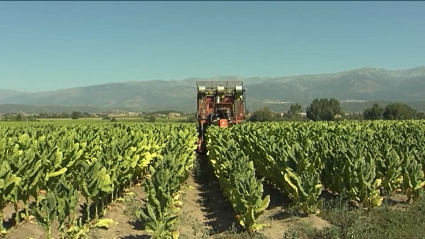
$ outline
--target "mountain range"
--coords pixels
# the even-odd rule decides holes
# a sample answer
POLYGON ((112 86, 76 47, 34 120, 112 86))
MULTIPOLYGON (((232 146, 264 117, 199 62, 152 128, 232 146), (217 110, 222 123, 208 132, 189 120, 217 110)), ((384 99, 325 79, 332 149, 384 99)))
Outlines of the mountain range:
POLYGON ((277 109, 290 107, 288 102, 299 103, 305 107, 316 98, 335 98, 341 101, 345 108, 348 104, 360 110, 373 102, 402 102, 419 105, 425 104, 425 65, 414 68, 394 71, 377 68, 363 68, 331 74, 306 75, 283 77, 254 77, 246 78, 239 76, 227 76, 208 78, 191 78, 180 80, 159 80, 112 83, 33 93, 10 90, 0 89, 0 113, 24 111, 69 111, 79 109, 90 111, 106 111, 115 109, 136 111, 175 110, 186 112, 196 112, 196 81, 224 81, 243 80, 246 91, 247 109, 253 109, 263 106, 268 106, 277 109))

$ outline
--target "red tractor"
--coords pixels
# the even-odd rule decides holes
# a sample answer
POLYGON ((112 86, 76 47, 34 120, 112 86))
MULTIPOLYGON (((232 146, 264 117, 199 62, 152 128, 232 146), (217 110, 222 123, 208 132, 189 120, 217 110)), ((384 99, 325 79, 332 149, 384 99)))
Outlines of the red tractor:
POLYGON ((235 124, 243 123, 245 120, 245 91, 242 81, 197 81, 197 111, 196 116, 198 123, 198 134, 199 132, 197 152, 201 154, 206 153, 206 146, 204 138, 207 127, 211 125, 215 125, 219 127, 225 128, 235 124))

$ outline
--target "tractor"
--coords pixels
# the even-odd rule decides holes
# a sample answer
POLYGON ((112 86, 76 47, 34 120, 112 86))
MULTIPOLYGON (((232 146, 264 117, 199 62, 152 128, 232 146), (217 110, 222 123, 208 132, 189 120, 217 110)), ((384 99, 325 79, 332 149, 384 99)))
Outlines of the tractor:
POLYGON ((223 128, 229 127, 233 125, 243 123, 245 120, 246 105, 245 104, 245 91, 242 81, 196 81, 197 89, 197 110, 196 114, 198 131, 197 154, 206 154, 206 149, 205 136, 206 130, 209 126, 214 125, 223 128))

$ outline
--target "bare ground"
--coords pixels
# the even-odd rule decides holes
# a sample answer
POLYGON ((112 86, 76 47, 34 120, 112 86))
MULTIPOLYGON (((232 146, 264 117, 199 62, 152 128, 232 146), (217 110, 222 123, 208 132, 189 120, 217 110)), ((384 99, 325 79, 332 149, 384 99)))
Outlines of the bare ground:
MULTIPOLYGON (((212 238, 230 231, 237 231, 235 215, 230 203, 225 199, 218 183, 204 158, 198 158, 199 165, 194 174, 189 177, 184 188, 183 202, 184 202, 178 228, 181 233, 181 238, 212 238)), ((114 223, 107 229, 92 228, 89 233, 89 238, 98 239, 128 239, 149 238, 148 234, 143 230, 142 225, 134 220, 134 212, 143 206, 142 198, 146 195, 139 184, 130 190, 135 195, 128 195, 122 200, 117 202, 109 207, 104 218, 108 218, 113 219, 114 223)), ((271 198, 271 202, 269 207, 260 219, 264 223, 268 223, 271 227, 261 233, 268 238, 273 239, 282 238, 284 233, 290 226, 300 223, 305 223, 315 228, 323 228, 330 224, 317 216, 301 217, 297 217, 285 211, 287 199, 284 198, 283 194, 271 188, 265 186, 265 195, 270 194, 271 198)), ((13 222, 9 223, 10 231, 6 238, 21 239, 33 238, 36 239, 42 239, 46 238, 46 234, 41 226, 37 225, 34 221, 25 221, 13 227, 13 222)), ((9 205, 4 211, 4 220, 9 221, 14 217, 13 212, 13 206, 9 205)), ((59 238, 58 232, 54 230, 54 238, 59 238)))

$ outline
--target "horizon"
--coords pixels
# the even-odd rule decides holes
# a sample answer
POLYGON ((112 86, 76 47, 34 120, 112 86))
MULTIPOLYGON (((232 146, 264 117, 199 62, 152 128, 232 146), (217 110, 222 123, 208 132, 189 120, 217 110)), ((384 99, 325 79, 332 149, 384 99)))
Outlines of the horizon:
POLYGON ((393 71, 425 66, 425 27, 421 22, 425 21, 425 16, 421 10, 425 6, 422 2, 228 2, 41 2, 2 2, 0 10, 0 29, 2 33, 0 40, 0 89, 32 93, 114 83, 159 80, 165 81, 228 76, 255 77, 285 77, 307 75, 331 74, 365 68, 379 68, 393 71))

